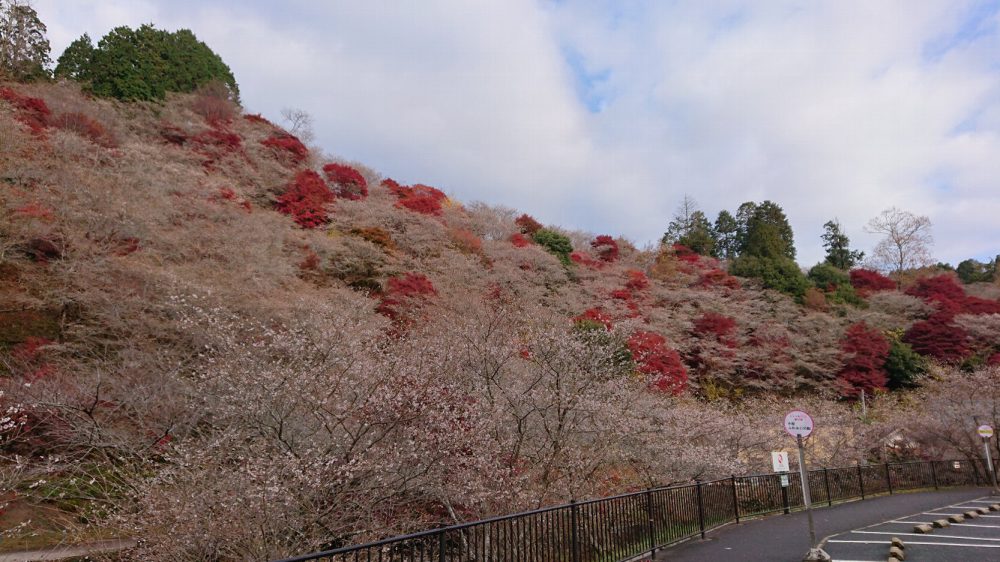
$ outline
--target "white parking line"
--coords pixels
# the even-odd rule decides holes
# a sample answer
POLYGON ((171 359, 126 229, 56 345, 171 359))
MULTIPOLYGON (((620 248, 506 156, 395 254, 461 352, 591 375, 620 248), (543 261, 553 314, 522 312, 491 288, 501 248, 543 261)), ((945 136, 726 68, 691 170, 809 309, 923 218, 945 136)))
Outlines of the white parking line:
MULTIPOLYGON (((1000 525, 987 525, 964 523, 954 523, 950 526, 961 527, 967 527, 990 528, 1000 528, 1000 525)), ((903 521, 895 520, 893 521, 888 521, 882 524, 889 524, 891 523, 912 525, 915 524, 933 524, 933 521, 903 521)))
MULTIPOLYGON (((1000 541, 1000 538, 988 538, 968 537, 952 535, 941 534, 933 533, 933 537, 956 539, 966 540, 987 541, 1000 541)), ((899 533, 875 531, 851 531, 851 533, 885 535, 899 535, 922 536, 927 537, 927 535, 920 533, 899 533)))
MULTIPOLYGON (((981 548, 1000 548, 1000 545, 980 544, 956 543, 928 542, 912 541, 908 540, 904 543, 908 546, 911 545, 924 545, 947 546, 981 548)), ((831 543, 844 543, 867 544, 887 544, 886 541, 845 540, 830 539, 824 542, 831 543)))

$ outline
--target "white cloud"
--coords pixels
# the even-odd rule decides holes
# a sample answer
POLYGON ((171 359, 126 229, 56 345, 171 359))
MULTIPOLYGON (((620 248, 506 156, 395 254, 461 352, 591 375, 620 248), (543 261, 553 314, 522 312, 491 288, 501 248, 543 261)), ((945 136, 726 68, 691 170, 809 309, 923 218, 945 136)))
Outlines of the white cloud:
POLYGON ((719 2, 657 3, 535 3, 524 0, 391 2, 181 3, 163 0, 83 2, 37 1, 56 51, 85 30, 96 38, 114 25, 152 22, 167 28, 190 27, 234 68, 247 107, 274 117, 285 106, 300 107, 315 115, 319 142, 332 154, 366 163, 403 181, 434 183, 462 199, 504 203, 566 226, 654 241, 684 193, 692 194, 710 214, 748 200, 772 199, 783 206, 795 229, 802 264, 821 260, 820 233, 823 222, 837 216, 862 250, 875 244, 860 228, 884 207, 895 206, 930 215, 936 226, 936 257, 953 263, 973 255, 984 257, 1000 251, 1000 194, 997 189, 1000 112, 998 15, 977 4, 946 1, 719 2))

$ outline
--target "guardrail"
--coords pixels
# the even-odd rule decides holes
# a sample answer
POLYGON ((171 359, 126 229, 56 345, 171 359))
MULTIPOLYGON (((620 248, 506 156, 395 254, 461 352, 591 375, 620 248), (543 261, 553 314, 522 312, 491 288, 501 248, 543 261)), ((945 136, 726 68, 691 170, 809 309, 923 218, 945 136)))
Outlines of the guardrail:
MULTIPOLYGON (((738 476, 684 485, 654 488, 610 497, 577 502, 451 526, 286 559, 280 562, 328 561, 333 562, 505 562, 509 561, 552 562, 619 562, 653 554, 660 549, 693 537, 704 536, 707 531, 742 519, 804 508, 799 473, 785 473, 788 485, 782 487, 782 474, 738 476)), ((921 461, 860 465, 844 468, 816 469, 806 472, 814 506, 906 490, 985 484, 987 475, 984 461, 963 459, 942 461, 921 461)))

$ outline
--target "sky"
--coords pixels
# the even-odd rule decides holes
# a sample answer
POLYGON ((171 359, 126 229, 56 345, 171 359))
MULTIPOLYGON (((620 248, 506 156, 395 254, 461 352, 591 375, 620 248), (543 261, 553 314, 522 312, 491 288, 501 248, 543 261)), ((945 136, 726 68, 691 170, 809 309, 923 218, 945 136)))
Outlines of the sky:
POLYGON ((190 28, 230 65, 239 83, 244 107, 279 122, 282 108, 302 109, 313 116, 317 145, 333 157, 359 162, 401 182, 433 184, 461 201, 507 206, 565 228, 626 237, 643 246, 660 238, 685 193, 711 218, 746 201, 772 200, 782 206, 794 230, 799 263, 808 266, 823 260, 822 224, 836 218, 856 248, 869 252, 878 240, 863 227, 884 209, 894 206, 932 219, 935 259, 956 264, 965 258, 990 259, 1000 252, 1000 1, 922 0, 742 1, 384 0, 37 0, 33 2, 48 30, 54 60, 71 41, 87 31, 95 40, 115 26, 151 23, 165 29, 190 28))

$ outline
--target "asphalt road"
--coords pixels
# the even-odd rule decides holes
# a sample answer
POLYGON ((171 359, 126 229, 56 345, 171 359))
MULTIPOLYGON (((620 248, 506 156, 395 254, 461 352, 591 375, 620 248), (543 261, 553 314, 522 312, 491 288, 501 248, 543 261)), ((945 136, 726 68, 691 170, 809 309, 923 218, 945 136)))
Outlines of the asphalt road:
MULTIPOLYGON (((696 539, 657 553, 655 561, 697 561, 716 560, 758 562, 800 562, 809 548, 807 516, 805 512, 796 512, 789 515, 776 515, 735 525, 728 525, 708 533, 705 540, 696 539)), ((989 495, 989 488, 965 488, 935 492, 904 493, 814 509, 817 539, 821 540, 834 535, 927 511, 989 495)), ((880 559, 885 560, 888 550, 888 546, 880 559)))

